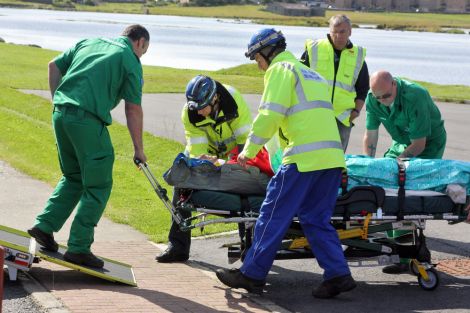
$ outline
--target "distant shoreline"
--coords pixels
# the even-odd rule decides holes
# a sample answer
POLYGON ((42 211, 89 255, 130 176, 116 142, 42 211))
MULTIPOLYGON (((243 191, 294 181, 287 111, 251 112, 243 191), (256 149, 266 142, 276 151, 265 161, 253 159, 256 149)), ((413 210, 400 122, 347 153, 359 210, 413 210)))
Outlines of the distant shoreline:
POLYGON ((411 13, 391 12, 366 12, 348 11, 326 10, 326 17, 301 17, 278 15, 264 10, 262 6, 256 5, 235 5, 204 7, 183 7, 175 4, 161 5, 153 5, 138 3, 101 3, 95 6, 75 4, 71 2, 67 5, 57 6, 32 2, 22 1, 21 4, 8 2, 12 0, 0 0, 0 8, 23 9, 41 9, 63 11, 140 14, 180 16, 222 19, 244 20, 259 24, 264 24, 311 27, 328 27, 328 20, 330 16, 343 13, 350 17, 354 27, 370 29, 393 30, 429 32, 456 34, 470 34, 470 14, 411 13))

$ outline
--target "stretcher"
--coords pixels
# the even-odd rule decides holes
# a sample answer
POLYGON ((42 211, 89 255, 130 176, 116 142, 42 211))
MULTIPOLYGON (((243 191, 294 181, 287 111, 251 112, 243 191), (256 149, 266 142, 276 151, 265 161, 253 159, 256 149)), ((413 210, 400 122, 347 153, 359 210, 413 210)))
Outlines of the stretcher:
MULTIPOLYGON (((434 264, 431 263, 431 254, 426 245, 424 231, 427 220, 446 220, 451 224, 466 220, 468 213, 464 210, 470 202, 470 197, 466 196, 466 203, 457 204, 446 194, 434 192, 412 192, 405 190, 405 170, 400 170, 398 191, 392 192, 378 186, 355 186, 348 190, 346 175, 343 175, 342 192, 338 197, 334 213, 331 222, 337 230, 346 257, 351 266, 369 266, 373 264, 381 266, 400 263, 400 258, 411 259, 410 266, 411 273, 417 276, 419 285, 425 290, 434 290, 439 285, 439 277, 434 264), (392 230, 410 230, 410 234, 402 238, 388 238, 386 232, 392 230)), ((194 228, 202 228, 208 225, 218 223, 238 223, 240 242, 229 246, 228 251, 229 261, 243 260, 245 253, 251 244, 253 227, 255 223, 264 198, 260 196, 247 196, 217 191, 186 189, 180 191, 179 201, 175 204, 169 200, 165 189, 161 187, 145 163, 136 162, 149 180, 157 194, 165 204, 182 231, 188 231, 194 228), (182 218, 181 211, 197 212, 189 218, 182 218), (216 218, 206 220, 209 215, 216 218)), ((314 256, 302 231, 299 221, 294 219, 283 240, 275 259, 311 258, 314 256)))

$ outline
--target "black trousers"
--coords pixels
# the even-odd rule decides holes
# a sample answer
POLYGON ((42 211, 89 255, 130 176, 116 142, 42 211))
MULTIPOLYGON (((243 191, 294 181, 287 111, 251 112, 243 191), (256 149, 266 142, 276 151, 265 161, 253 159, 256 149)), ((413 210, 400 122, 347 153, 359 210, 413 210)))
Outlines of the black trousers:
MULTIPOLYGON (((168 237, 169 243, 169 249, 175 249, 176 252, 183 254, 189 254, 191 242, 191 231, 184 231, 184 232, 180 230, 178 224, 172 219, 172 223, 168 237)), ((176 207, 180 196, 180 192, 178 188, 174 188, 174 195, 172 201, 174 206, 176 207)), ((181 215, 184 219, 191 217, 191 212, 185 211, 180 211, 181 215)))

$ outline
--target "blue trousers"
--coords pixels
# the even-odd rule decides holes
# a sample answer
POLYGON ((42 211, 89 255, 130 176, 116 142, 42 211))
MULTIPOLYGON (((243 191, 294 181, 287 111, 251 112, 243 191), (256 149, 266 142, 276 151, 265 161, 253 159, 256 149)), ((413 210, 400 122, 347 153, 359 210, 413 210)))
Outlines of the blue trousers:
POLYGON ((296 164, 283 165, 268 184, 267 195, 260 210, 260 215, 255 226, 253 243, 247 254, 240 270, 245 275, 250 278, 261 280, 265 279, 273 263, 276 253, 287 230, 293 218, 298 215, 300 223, 315 256, 324 273, 323 277, 326 280, 340 276, 349 275, 350 271, 348 266, 336 231, 330 222, 338 193, 341 173, 341 169, 331 169, 307 172, 298 172, 296 164))

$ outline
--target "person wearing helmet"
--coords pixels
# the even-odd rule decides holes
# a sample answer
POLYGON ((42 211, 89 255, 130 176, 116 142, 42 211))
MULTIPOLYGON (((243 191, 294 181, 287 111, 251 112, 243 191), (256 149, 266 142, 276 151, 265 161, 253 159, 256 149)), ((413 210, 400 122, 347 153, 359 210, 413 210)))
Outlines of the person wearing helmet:
MULTIPOLYGON (((186 96, 187 102, 183 108, 181 118, 184 126, 186 141, 185 154, 193 158, 200 158, 214 161, 218 159, 228 159, 231 153, 241 151, 246 140, 252 121, 251 111, 239 91, 231 86, 222 84, 207 76, 198 75, 190 80, 186 88, 186 96)), ((190 242, 190 231, 185 232, 179 231, 179 226, 173 221, 170 231, 168 248, 155 259, 162 263, 177 262, 184 262, 189 258, 190 242)), ((175 189, 174 204, 178 201, 179 196, 178 189, 175 189)), ((191 217, 191 212, 182 212, 183 218, 191 217)))
POLYGON ((282 165, 268 185, 266 198, 260 209, 260 214, 255 226, 253 243, 247 253, 241 269, 218 269, 216 274, 220 281, 231 288, 243 288, 251 292, 261 293, 274 259, 286 231, 294 217, 298 217, 304 232, 320 265, 324 270, 324 281, 312 292, 313 296, 320 298, 330 298, 356 287, 343 253, 337 233, 330 221, 333 212, 340 183, 341 172, 345 165, 344 155, 328 90, 328 84, 319 74, 299 62, 292 53, 286 50, 285 38, 281 32, 268 28, 260 31, 253 36, 248 45, 247 57, 256 60, 259 68, 266 72, 264 78, 265 87, 257 116, 253 124, 244 148, 238 157, 239 164, 243 165, 254 156, 271 137, 278 133, 284 147, 282 165))
POLYGON ((349 40, 352 28, 350 19, 345 15, 341 14, 330 17, 329 24, 329 33, 325 39, 312 40, 308 39, 305 43, 305 51, 301 58, 301 62, 310 67, 324 77, 327 81, 329 85, 329 91, 336 117, 344 152, 346 151, 348 144, 353 122, 359 115, 363 107, 366 96, 369 89, 369 77, 367 65, 365 61, 366 49, 360 46, 355 45, 349 40))

